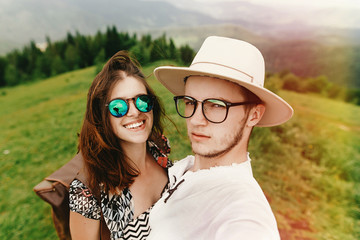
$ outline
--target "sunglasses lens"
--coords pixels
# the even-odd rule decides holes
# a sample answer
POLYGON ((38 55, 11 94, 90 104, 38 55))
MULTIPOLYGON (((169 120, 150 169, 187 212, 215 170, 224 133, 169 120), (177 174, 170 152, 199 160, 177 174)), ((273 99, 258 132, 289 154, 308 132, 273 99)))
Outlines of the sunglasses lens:
POLYGON ((136 102, 136 108, 140 111, 145 113, 151 111, 153 107, 154 103, 153 98, 151 96, 147 95, 141 95, 137 97, 136 102))
POLYGON ((111 114, 115 117, 122 117, 127 113, 128 109, 127 102, 121 99, 115 99, 109 103, 109 110, 111 114))

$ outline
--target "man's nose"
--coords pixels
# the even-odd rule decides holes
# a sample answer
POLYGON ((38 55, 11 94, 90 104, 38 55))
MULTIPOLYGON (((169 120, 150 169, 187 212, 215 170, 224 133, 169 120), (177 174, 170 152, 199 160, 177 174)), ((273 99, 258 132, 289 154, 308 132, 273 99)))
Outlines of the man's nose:
POLYGON ((207 120, 203 114, 202 108, 202 104, 199 102, 196 107, 195 111, 193 115, 190 119, 190 123, 194 125, 205 125, 209 122, 207 120))

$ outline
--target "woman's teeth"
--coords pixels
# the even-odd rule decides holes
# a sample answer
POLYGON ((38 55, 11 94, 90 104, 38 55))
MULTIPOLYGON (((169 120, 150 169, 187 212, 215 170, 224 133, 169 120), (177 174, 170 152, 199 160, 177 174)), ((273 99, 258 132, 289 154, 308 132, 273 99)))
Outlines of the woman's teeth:
POLYGON ((128 129, 132 129, 137 128, 144 124, 144 121, 142 121, 140 122, 127 125, 123 126, 128 129))

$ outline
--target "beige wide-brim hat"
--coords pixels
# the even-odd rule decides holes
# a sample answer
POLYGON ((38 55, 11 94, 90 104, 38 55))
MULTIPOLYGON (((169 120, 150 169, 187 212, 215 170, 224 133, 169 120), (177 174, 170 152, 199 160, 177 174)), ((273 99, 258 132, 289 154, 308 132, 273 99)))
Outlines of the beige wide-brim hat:
POLYGON ((154 74, 159 81, 171 92, 175 95, 185 95, 185 84, 184 79, 192 75, 213 77, 228 80, 238 84, 246 88, 258 96, 262 100, 265 105, 265 113, 257 126, 266 127, 279 125, 285 122, 291 118, 293 114, 293 110, 291 106, 279 96, 264 88, 265 65, 263 56, 256 47, 244 41, 223 37, 211 36, 205 40, 195 57, 190 67, 179 67, 165 66, 159 67, 154 70, 154 74))

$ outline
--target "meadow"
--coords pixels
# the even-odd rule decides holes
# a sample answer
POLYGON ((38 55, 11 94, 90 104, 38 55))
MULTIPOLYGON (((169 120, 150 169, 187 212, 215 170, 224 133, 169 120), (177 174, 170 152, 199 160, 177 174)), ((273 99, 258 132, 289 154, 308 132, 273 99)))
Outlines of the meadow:
MULTIPOLYGON (((318 96, 301 94, 279 90, 278 94, 288 101, 294 108, 296 115, 288 122, 278 127, 266 128, 255 128, 249 147, 252 159, 254 174, 268 198, 277 219, 282 239, 328 239, 351 240, 360 238, 360 173, 360 107, 346 103, 323 98, 318 96)), ((87 91, 95 75, 95 66, 25 85, 0 89, 0 232, 0 239, 57 239, 51 218, 50 206, 34 194, 32 188, 43 179, 72 158, 77 150, 77 134, 79 133, 85 111, 87 91)), ((192 152, 186 136, 185 122, 177 116, 173 105, 172 96, 151 74, 155 66, 175 63, 157 62, 144 68, 145 74, 149 76, 149 83, 161 98, 170 119, 176 124, 177 130, 169 120, 165 122, 166 134, 170 140, 172 148, 171 159, 179 160, 192 152)))

